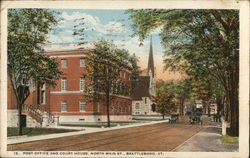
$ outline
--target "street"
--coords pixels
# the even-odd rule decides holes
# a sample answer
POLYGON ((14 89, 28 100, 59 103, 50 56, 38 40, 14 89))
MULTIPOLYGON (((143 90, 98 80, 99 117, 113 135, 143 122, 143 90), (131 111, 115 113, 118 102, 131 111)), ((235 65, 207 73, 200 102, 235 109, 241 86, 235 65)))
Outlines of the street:
POLYGON ((45 140, 25 143, 18 144, 8 145, 8 150, 11 151, 170 151, 178 146, 198 132, 204 128, 199 125, 179 124, 160 123, 160 124, 149 125, 145 126, 129 128, 122 129, 96 133, 74 136, 52 139, 45 140))

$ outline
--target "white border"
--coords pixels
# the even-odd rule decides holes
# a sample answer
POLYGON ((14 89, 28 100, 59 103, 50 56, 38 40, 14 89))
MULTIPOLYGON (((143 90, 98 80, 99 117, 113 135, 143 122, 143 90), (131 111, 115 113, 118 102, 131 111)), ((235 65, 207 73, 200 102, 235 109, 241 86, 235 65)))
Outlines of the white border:
MULTIPOLYGON (((239 152, 225 152, 221 153, 217 152, 190 152, 186 153, 178 152, 164 152, 163 157, 237 157, 247 157, 249 152, 249 81, 249 0, 192 0, 173 0, 163 1, 151 0, 145 1, 139 0, 137 1, 2 1, 1 4, 1 68, 1 76, 1 120, 1 156, 9 156, 14 157, 13 152, 6 152, 6 138, 7 98, 7 56, 6 54, 7 50, 6 46, 7 38, 6 34, 7 8, 51 8, 94 9, 108 9, 149 8, 178 9, 240 9, 240 86, 239 90, 240 98, 240 133, 239 142, 240 140, 239 152)), ((45 155, 39 155, 39 157, 49 157, 45 155)), ((69 157, 69 155, 61 156, 62 157, 69 157)), ((26 156, 24 157, 34 157, 34 155, 30 156, 26 156)), ((118 156, 122 158, 127 156, 118 156)), ((90 156, 94 158, 98 156, 90 156)), ((135 157, 142 157, 140 156, 132 156, 135 157)), ((153 157, 151 156, 143 156, 146 157, 153 157)), ((52 158, 52 155, 48 156, 52 158)), ((20 155, 21 157, 25 156, 20 155)))

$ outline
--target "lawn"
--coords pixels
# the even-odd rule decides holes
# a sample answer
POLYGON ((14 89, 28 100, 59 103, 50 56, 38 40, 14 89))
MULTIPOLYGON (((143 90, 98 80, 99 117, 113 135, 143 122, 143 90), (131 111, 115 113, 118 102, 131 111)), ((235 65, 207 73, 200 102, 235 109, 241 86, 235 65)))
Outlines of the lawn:
MULTIPOLYGON (((48 134, 57 133, 61 133, 68 132, 77 131, 75 130, 60 129, 44 128, 23 128, 23 135, 31 136, 40 135, 48 134)), ((18 136, 18 128, 14 127, 8 127, 7 130, 7 136, 9 137, 14 136, 18 136)))
POLYGON ((222 136, 221 139, 222 144, 229 145, 236 145, 238 142, 238 137, 224 136, 222 136))

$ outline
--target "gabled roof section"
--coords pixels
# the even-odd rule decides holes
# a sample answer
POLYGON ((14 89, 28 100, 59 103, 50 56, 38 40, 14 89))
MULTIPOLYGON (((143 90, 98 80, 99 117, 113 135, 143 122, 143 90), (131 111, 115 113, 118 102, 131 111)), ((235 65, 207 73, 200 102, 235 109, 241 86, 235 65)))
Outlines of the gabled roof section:
POLYGON ((150 77, 151 76, 139 76, 138 80, 132 94, 132 99, 135 100, 142 100, 142 97, 150 97, 149 89, 150 77))

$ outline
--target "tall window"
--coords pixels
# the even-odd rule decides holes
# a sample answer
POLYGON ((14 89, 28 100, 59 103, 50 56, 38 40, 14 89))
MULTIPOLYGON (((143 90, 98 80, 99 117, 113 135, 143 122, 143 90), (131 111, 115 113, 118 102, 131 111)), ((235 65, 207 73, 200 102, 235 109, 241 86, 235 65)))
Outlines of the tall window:
POLYGON ((80 91, 84 91, 85 89, 85 79, 84 78, 80 78, 80 91))
POLYGON ((67 112, 67 102, 66 101, 62 101, 61 104, 61 112, 67 112))
POLYGON ((42 91, 41 94, 41 104, 45 104, 46 102, 46 95, 45 91, 42 91))
POLYGON ((85 112, 86 110, 86 102, 84 101, 80 101, 79 104, 79 111, 81 112, 85 112))
POLYGON ((67 68, 67 60, 66 59, 62 59, 61 62, 61 67, 63 68, 67 68))
POLYGON ((147 98, 145 98, 145 104, 147 104, 147 98))
POLYGON ((111 113, 114 113, 115 111, 114 103, 112 103, 111 108, 111 113))
POLYGON ((100 103, 98 101, 97 106, 97 112, 101 111, 100 110, 99 107, 100 109, 100 103))
POLYGON ((140 109, 140 104, 138 103, 136 103, 135 107, 136 109, 140 109))
POLYGON ((121 70, 120 72, 120 76, 122 79, 123 75, 123 72, 121 70))
POLYGON ((80 67, 85 67, 85 60, 82 58, 80 58, 80 67))
POLYGON ((124 108, 124 112, 127 113, 127 105, 125 103, 124 108))
POLYGON ((119 106, 119 113, 122 113, 122 108, 123 107, 119 106))
POLYGON ((67 87, 67 80, 68 79, 65 78, 61 79, 61 89, 62 91, 66 91, 67 87))
POLYGON ((46 92, 45 94, 46 87, 45 83, 42 83, 41 88, 41 102, 39 103, 44 104, 46 103, 46 92))
POLYGON ((119 102, 117 102, 116 107, 116 111, 115 109, 116 113, 119 113, 119 102))

